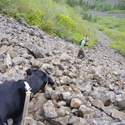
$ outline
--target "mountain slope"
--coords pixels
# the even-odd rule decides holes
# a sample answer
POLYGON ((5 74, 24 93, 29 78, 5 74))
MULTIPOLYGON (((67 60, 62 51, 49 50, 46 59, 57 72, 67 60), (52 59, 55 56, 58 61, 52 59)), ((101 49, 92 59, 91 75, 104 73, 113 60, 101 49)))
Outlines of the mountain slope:
POLYGON ((0 72, 1 70, 0 81, 1 83, 6 80, 14 79, 17 80, 23 78, 25 70, 31 66, 35 67, 39 67, 49 73, 55 81, 55 87, 54 89, 48 86, 46 86, 45 92, 40 92, 35 95, 30 105, 29 116, 36 120, 36 124, 47 125, 67 125, 71 124, 76 125, 85 125, 83 124, 92 125, 105 125, 103 124, 109 125, 119 123, 124 123, 121 121, 125 120, 124 104, 125 102, 124 94, 125 84, 125 58, 109 48, 110 39, 99 31, 99 44, 91 50, 85 49, 86 57, 82 60, 77 58, 79 47, 62 39, 58 38, 54 38, 50 36, 36 28, 31 27, 24 23, 21 24, 13 19, 2 16, 0 16, 0 72))

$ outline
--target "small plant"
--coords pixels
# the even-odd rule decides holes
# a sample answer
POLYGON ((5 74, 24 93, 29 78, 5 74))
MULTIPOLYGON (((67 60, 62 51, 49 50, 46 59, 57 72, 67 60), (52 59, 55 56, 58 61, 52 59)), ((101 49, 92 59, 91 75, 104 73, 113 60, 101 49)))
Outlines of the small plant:
POLYGON ((57 21, 60 26, 63 26, 67 28, 67 29, 74 30, 76 27, 76 25, 72 18, 68 16, 64 15, 60 15, 58 16, 57 17, 57 21))
POLYGON ((43 13, 40 11, 35 11, 31 10, 28 14, 27 12, 26 19, 26 21, 32 25, 35 25, 40 26, 42 22, 44 19, 44 13, 43 13))

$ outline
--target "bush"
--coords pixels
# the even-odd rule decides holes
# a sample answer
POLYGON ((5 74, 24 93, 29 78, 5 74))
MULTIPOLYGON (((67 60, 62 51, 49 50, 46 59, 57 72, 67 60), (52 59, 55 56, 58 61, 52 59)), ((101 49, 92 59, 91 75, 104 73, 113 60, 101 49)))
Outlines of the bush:
POLYGON ((10 0, 0 0, 0 8, 1 12, 3 9, 7 9, 7 5, 8 7, 11 2, 10 0))
POLYGON ((57 17, 57 22, 59 26, 64 26, 66 29, 75 30, 76 26, 75 21, 72 21, 74 20, 70 17, 65 15, 60 15, 58 16, 57 17))
POLYGON ((28 14, 27 12, 26 21, 32 25, 40 26, 42 22, 44 17, 44 13, 43 13, 40 11, 30 11, 28 14))
POLYGON ((74 6, 79 5, 79 1, 81 0, 67 0, 67 2, 66 0, 67 4, 73 7, 74 6))

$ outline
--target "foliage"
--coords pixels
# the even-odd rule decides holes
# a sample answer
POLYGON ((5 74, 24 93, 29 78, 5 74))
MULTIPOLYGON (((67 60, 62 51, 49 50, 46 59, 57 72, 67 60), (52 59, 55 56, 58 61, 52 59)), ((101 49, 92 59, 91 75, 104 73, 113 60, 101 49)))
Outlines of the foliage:
POLYGON ((70 17, 65 15, 60 15, 57 17, 57 21, 60 26, 63 25, 61 26, 65 26, 66 30, 67 29, 75 30, 76 26, 76 24, 74 20, 70 17))
POLYGON ((111 38, 113 42, 112 41, 111 47, 115 49, 122 54, 124 54, 125 56, 125 27, 124 29, 125 23, 125 19, 119 19, 111 17, 104 17, 106 18, 100 17, 102 18, 99 18, 97 22, 98 22, 99 25, 100 23, 99 28, 100 30, 104 32, 111 38))
POLYGON ((0 10, 7 8, 5 7, 8 6, 10 4, 10 0, 0 0, 0 10))

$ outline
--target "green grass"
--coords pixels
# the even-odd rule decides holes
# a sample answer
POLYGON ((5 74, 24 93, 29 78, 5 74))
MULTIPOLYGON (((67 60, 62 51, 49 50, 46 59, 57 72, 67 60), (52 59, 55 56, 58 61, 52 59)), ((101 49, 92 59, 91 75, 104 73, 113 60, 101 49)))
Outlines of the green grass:
POLYGON ((125 42, 121 41, 115 41, 111 46, 112 48, 116 50, 124 56, 125 56, 125 42))
POLYGON ((1 12, 7 13, 10 16, 12 16, 18 20, 18 19, 23 18, 31 25, 34 26, 36 26, 49 33, 50 34, 54 35, 58 35, 60 37, 78 44, 85 35, 88 34, 90 40, 89 47, 91 47, 95 45, 97 41, 96 37, 95 28, 89 21, 83 19, 80 14, 81 13, 77 12, 75 8, 70 6, 64 2, 56 2, 56 0, 13 0, 3 0, 1 1, 0 2, 0 8, 1 12), (4 1, 5 3, 1 2, 4 1))
POLYGON ((111 46, 112 48, 117 50, 117 51, 123 55, 125 55, 125 19, 119 19, 111 17, 102 17, 97 19, 99 20, 97 21, 99 25, 99 29, 107 34, 112 40, 111 46))
POLYGON ((116 10, 118 9, 114 10, 108 11, 109 14, 114 14, 112 13, 117 14, 125 14, 125 10, 116 10))

